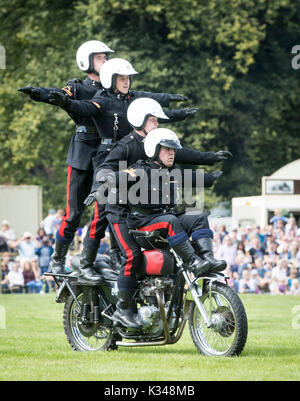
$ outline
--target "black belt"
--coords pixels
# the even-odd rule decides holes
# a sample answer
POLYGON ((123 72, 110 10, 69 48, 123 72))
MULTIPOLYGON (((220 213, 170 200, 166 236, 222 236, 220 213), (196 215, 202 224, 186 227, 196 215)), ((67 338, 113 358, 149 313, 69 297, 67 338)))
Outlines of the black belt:
POLYGON ((77 124, 76 128, 76 132, 80 133, 91 134, 97 134, 98 132, 95 126, 83 126, 85 125, 79 126, 77 124))
MULTIPOLYGON (((90 134, 98 134, 96 127, 92 126, 85 126, 81 125, 83 126, 76 126, 76 131, 77 133, 90 134)), ((114 143, 113 139, 109 138, 97 137, 99 138, 95 138, 96 140, 98 139, 101 144, 111 145, 114 143)))
POLYGON ((153 214, 167 213, 171 213, 176 212, 175 208, 173 207, 166 206, 165 208, 148 208, 132 207, 131 210, 133 211, 133 215, 135 211, 136 212, 139 214, 145 215, 147 216, 153 214))

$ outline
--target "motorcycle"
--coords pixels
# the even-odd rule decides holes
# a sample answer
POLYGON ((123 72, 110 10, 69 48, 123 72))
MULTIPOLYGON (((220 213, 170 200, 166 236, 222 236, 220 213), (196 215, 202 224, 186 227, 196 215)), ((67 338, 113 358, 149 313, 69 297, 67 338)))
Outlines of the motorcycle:
POLYGON ((182 336, 187 322, 193 343, 199 352, 207 356, 232 356, 241 354, 246 343, 248 328, 246 312, 238 294, 227 285, 228 277, 222 273, 212 273, 197 277, 184 268, 183 262, 173 249, 169 248, 166 239, 162 238, 159 231, 145 232, 129 230, 144 249, 143 254, 144 261, 137 273, 137 288, 134 296, 137 307, 137 314, 143 326, 139 331, 127 328, 114 321, 112 317, 116 307, 118 291, 117 284, 118 273, 109 267, 109 257, 98 255, 94 267, 101 276, 102 282, 97 285, 83 281, 78 277, 79 255, 73 257, 72 266, 73 273, 69 275, 51 274, 60 285, 57 295, 56 302, 65 303, 63 316, 64 330, 70 346, 77 351, 101 351, 116 350, 120 346, 126 347, 159 346, 177 343, 182 336))

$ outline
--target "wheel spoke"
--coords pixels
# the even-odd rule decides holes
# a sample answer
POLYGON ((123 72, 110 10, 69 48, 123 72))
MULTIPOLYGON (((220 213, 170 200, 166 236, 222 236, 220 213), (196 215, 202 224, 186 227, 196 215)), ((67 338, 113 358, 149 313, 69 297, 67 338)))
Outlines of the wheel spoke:
MULTIPOLYGON (((70 330, 66 331, 67 336, 69 341, 72 346, 79 350, 84 351, 96 351, 101 349, 105 349, 105 347, 110 340, 111 335, 111 331, 99 325, 99 323, 83 323, 80 316, 81 311, 77 304, 73 301, 69 307, 68 314, 68 326, 70 330)), ((82 293, 77 298, 80 303, 82 303, 82 293)))
POLYGON ((207 327, 196 305, 194 305, 193 312, 190 319, 190 331, 194 342, 199 351, 207 355, 221 356, 226 354, 226 356, 240 353, 244 347, 247 335, 247 318, 240 300, 236 294, 228 287, 220 283, 212 285, 211 291, 208 291, 203 294, 201 301, 205 309, 211 320, 211 326, 207 327), (243 327, 243 330, 237 330, 238 326, 243 327))

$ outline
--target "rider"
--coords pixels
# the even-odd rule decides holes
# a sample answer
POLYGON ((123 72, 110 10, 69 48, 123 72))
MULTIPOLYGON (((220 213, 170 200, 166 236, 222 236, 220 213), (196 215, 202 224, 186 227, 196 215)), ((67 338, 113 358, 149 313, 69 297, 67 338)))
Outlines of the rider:
MULTIPOLYGON (((145 179, 148 196, 144 197, 146 203, 141 202, 130 206, 130 212, 127 216, 127 227, 144 231, 162 230, 167 236, 170 246, 177 252, 192 271, 197 275, 225 270, 226 262, 222 260, 216 260, 213 255, 213 233, 210 229, 206 213, 192 214, 186 214, 184 208, 178 206, 178 195, 181 189, 173 173, 178 171, 174 165, 176 151, 181 148, 180 141, 173 131, 163 128, 159 128, 152 131, 147 135, 144 145, 148 160, 140 160, 128 170, 119 174, 129 174, 134 177, 138 169, 141 174, 140 180, 145 179), (200 261, 190 243, 189 236, 197 246, 197 253, 204 260, 200 261), (157 203, 150 201, 154 190, 156 194, 157 203), (170 194, 166 195, 165 185, 170 187, 170 194), (163 177, 163 182, 159 181, 158 177, 163 177)), ((204 174, 204 187, 210 187, 216 178, 222 174, 204 174)), ((193 171, 192 186, 196 187, 196 171, 193 171)), ((183 187, 185 178, 184 174, 181 174, 183 187)))
MULTIPOLYGON (((101 183, 101 178, 105 176, 106 169, 110 170, 118 171, 119 167, 119 161, 126 160, 130 166, 139 159, 147 160, 147 156, 144 149, 144 141, 147 134, 158 126, 158 118, 162 118, 163 111, 158 103, 150 99, 136 99, 130 106, 127 113, 128 120, 135 129, 126 137, 125 137, 115 145, 103 165, 98 168, 98 179, 101 183)), ((135 274, 128 274, 129 271, 134 272, 136 268, 141 262, 141 253, 140 248, 133 237, 128 231, 126 220, 128 209, 125 204, 119 205, 110 205, 108 204, 106 208, 108 213, 107 217, 110 223, 111 228, 118 240, 123 256, 123 263, 120 275, 118 279, 118 284, 120 295, 122 309, 122 313, 119 313, 118 321, 128 327, 138 327, 139 325, 135 319, 134 310, 134 305, 132 305, 132 298, 136 285, 135 274)), ((230 152, 224 151, 220 151, 215 154, 210 152, 204 153, 187 148, 181 148, 176 154, 176 161, 181 163, 206 164, 211 164, 231 156, 230 152)), ((218 172, 212 174, 213 179, 217 178, 218 172)))
MULTIPOLYGON (((79 226, 81 217, 84 210, 84 201, 90 192, 92 185, 93 169, 97 154, 107 155, 107 146, 102 143, 103 139, 95 127, 93 119, 89 117, 75 113, 69 113, 69 115, 76 125, 76 131, 70 143, 67 160, 68 168, 67 191, 67 205, 65 215, 56 236, 55 249, 50 265, 50 270, 54 273, 68 273, 65 269, 65 258, 76 231, 79 226)), ((68 99, 73 99, 80 100, 93 98, 96 92, 103 89, 100 81, 99 72, 102 67, 107 60, 110 53, 115 52, 105 44, 97 40, 92 40, 84 43, 79 47, 76 56, 76 61, 78 66, 81 71, 87 74, 86 78, 82 80, 76 78, 69 80, 66 86, 62 89, 48 88, 39 88, 28 86, 18 90, 29 96, 34 100, 47 103, 51 103, 50 93, 54 90, 61 93, 62 103, 68 99)), ((112 258, 115 253, 116 245, 112 244, 112 258)), ((111 238, 112 243, 115 238, 111 238)))

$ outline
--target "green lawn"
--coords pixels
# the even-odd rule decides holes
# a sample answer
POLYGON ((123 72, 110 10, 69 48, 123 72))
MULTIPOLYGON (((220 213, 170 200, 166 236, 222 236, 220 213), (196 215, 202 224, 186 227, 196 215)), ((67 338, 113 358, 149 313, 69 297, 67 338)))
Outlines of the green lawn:
POLYGON ((118 351, 87 353, 79 353, 72 351, 67 342, 62 325, 62 317, 63 305, 54 302, 55 295, 16 294, 0 296, 0 306, 4 306, 6 313, 6 329, 0 329, 0 380, 99 380, 104 381, 113 380, 136 381, 143 380, 150 381, 167 380, 172 381, 179 380, 300 380, 300 297, 286 296, 244 295, 242 298, 247 312, 249 323, 248 341, 242 356, 233 358, 212 358, 201 356, 194 346, 186 328, 183 337, 177 344, 161 347, 126 348, 120 347, 118 351))

